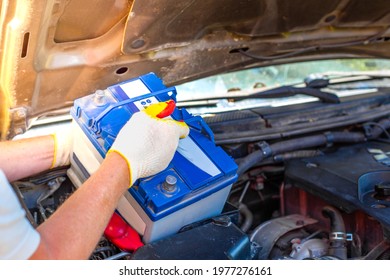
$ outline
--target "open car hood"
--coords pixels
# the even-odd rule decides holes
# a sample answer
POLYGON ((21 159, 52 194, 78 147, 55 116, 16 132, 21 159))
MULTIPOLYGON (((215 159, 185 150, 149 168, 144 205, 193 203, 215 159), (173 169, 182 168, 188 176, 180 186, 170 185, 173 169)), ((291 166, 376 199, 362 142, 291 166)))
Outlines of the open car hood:
POLYGON ((1 4, 1 67, 0 71, 1 101, 1 134, 3 138, 7 135, 21 132, 27 127, 29 119, 57 111, 71 105, 74 99, 110 85, 149 72, 155 72, 169 86, 218 73, 252 67, 297 61, 342 57, 390 57, 389 35, 390 17, 390 6, 386 0, 367 1, 353 0, 331 0, 323 1, 301 0, 294 1, 282 0, 237 0, 214 1, 209 0, 155 1, 105 0, 87 1, 69 0, 65 1, 53 0, 4 0, 1 4))

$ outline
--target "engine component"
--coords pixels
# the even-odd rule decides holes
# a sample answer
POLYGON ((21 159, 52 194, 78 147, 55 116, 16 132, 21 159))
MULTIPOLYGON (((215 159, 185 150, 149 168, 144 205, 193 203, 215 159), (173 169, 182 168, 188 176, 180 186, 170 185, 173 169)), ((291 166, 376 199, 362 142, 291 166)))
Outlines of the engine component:
POLYGON ((390 226, 390 205, 386 196, 380 199, 383 192, 377 193, 379 183, 389 181, 390 167, 377 160, 376 156, 371 152, 375 150, 390 151, 390 144, 378 141, 369 141, 369 142, 346 147, 341 147, 335 152, 328 153, 321 156, 303 159, 299 159, 288 161, 286 165, 286 181, 290 184, 309 193, 319 197, 327 203, 338 207, 348 213, 352 213, 358 211, 362 211, 380 223, 384 228, 384 232, 385 236, 390 236, 389 232, 390 226))
POLYGON ((89 258, 91 260, 99 260, 118 259, 127 256, 131 253, 127 252, 122 252, 107 239, 106 237, 102 236, 99 242, 89 258), (120 253, 125 253, 125 256, 124 254, 120 253))
POLYGON ((322 213, 329 218, 331 223, 331 227, 329 237, 330 242, 329 251, 329 255, 336 257, 343 260, 347 259, 347 250, 346 245, 347 237, 344 222, 342 217, 338 210, 331 206, 327 206, 323 208, 322 213))
POLYGON ((333 147, 324 151, 324 155, 301 159, 295 159, 287 161, 286 165, 282 204, 284 208, 284 213, 299 213, 303 215, 309 215, 318 220, 321 229, 327 228, 329 241, 329 250, 327 256, 339 259, 365 259, 388 258, 387 247, 382 248, 377 246, 390 238, 390 205, 387 190, 390 179, 390 167, 387 163, 387 157, 390 145, 387 141, 371 140, 370 141, 350 146, 333 147))
MULTIPOLYGON (((376 246, 366 255, 365 255, 363 259, 368 260, 374 260, 379 258, 384 254, 389 252, 390 250, 390 243, 386 240, 384 240, 376 246)), ((389 256, 386 257, 388 258, 382 258, 385 259, 389 259, 389 256)))
MULTIPOLYGON (((220 214, 230 191, 231 186, 237 179, 236 171, 237 166, 231 157, 226 154, 221 148, 215 145, 212 131, 200 116, 193 116, 184 109, 175 108, 171 116, 173 119, 185 121, 190 128, 189 136, 180 140, 178 149, 167 169, 152 177, 138 180, 129 190, 120 201, 117 209, 121 216, 142 236, 145 243, 151 242, 176 233, 181 227, 194 222, 220 214)), ((166 88, 156 74, 149 74, 112 86, 103 91, 75 100, 71 113, 74 120, 74 135, 77 140, 74 144, 71 159, 71 168, 67 174, 76 186, 80 186, 97 168, 114 141, 119 131, 132 115, 152 104, 171 100, 176 101, 176 88, 166 88)))
POLYGON ((172 236, 153 242, 147 244, 135 251, 131 258, 134 260, 183 260, 196 259, 211 260, 220 259, 252 259, 253 249, 247 235, 240 230, 231 220, 228 216, 222 215, 202 224, 172 236))
POLYGON ((59 170, 57 169, 45 174, 39 174, 35 177, 27 178, 23 180, 13 182, 12 186, 16 193, 22 206, 26 212, 26 216, 30 222, 35 228, 49 217, 69 196, 74 191, 74 187, 66 177, 66 170, 64 169, 59 170))
POLYGON ((257 256, 258 259, 268 259, 271 251, 278 239, 287 233, 305 226, 310 225, 317 223, 317 221, 313 219, 297 214, 286 216, 270 220, 262 224, 254 230, 250 236, 250 241, 256 243, 259 247, 259 252, 257 256))
POLYGON ((311 239, 303 241, 299 239, 296 239, 292 241, 292 250, 290 254, 290 257, 294 259, 300 260, 307 259, 314 259, 319 258, 325 256, 328 251, 328 241, 324 239, 311 239))
POLYGON ((59 177, 55 179, 52 179, 54 180, 48 182, 47 186, 49 187, 48 190, 40 195, 37 200, 37 205, 42 217, 43 217, 45 221, 47 218, 45 213, 46 211, 44 207, 42 206, 42 202, 52 195, 53 195, 54 191, 55 193, 61 185, 66 179, 65 177, 59 177))
POLYGON ((353 132, 327 132, 322 134, 304 137, 283 141, 270 145, 266 142, 260 142, 258 145, 260 149, 250 154, 241 160, 238 169, 239 176, 249 169, 262 161, 267 158, 288 152, 304 149, 323 146, 324 145, 332 145, 335 143, 357 143, 366 141, 366 137, 363 133, 353 132))
POLYGON ((248 155, 241 160, 238 169, 238 174, 240 175, 263 160, 272 156, 276 157, 280 154, 288 152, 294 152, 303 149, 324 146, 322 145, 330 146, 336 143, 358 143, 367 141, 367 139, 373 140, 378 138, 386 129, 390 127, 390 119, 386 118, 378 122, 376 127, 371 129, 369 126, 365 126, 365 132, 353 132, 343 131, 327 132, 317 135, 313 135, 279 142, 270 145, 266 142, 262 141, 258 145, 260 149, 248 155))

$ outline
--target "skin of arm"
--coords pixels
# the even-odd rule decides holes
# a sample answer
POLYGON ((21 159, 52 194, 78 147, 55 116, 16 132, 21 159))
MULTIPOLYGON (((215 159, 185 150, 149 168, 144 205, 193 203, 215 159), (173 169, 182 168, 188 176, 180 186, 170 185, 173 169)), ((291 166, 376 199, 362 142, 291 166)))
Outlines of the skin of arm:
POLYGON ((0 166, 9 181, 12 182, 29 176, 34 175, 49 169, 53 163, 54 151, 54 138, 50 135, 42 136, 32 138, 10 141, 0 142, 0 166))
MULTIPOLYGON (((130 181, 127 162, 117 153, 113 152, 108 154, 98 170, 59 207, 51 217, 37 228, 41 238, 39 246, 30 259, 88 259, 103 233, 106 226, 114 211, 121 196, 129 186, 130 181)), ((54 139, 51 135, 6 142, 0 142, 0 166, 10 182, 33 175, 49 169, 52 164, 54 152, 54 139), (20 164, 26 162, 26 165, 20 164)))
POLYGON ((129 186, 130 181, 127 163, 121 156, 114 152, 109 153, 97 171, 74 193, 67 200, 46 222, 40 225, 37 229, 41 237, 41 241, 38 248, 30 259, 87 259, 95 247, 103 233, 106 226, 114 211, 121 196, 129 186), (67 247, 62 245, 67 243, 67 247))

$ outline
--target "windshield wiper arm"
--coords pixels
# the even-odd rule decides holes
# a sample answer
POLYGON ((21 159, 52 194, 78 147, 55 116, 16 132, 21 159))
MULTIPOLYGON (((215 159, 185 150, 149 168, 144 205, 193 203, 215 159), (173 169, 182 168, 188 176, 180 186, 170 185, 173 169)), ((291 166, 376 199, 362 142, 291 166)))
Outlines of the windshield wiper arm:
POLYGON ((283 86, 265 90, 260 91, 256 91, 249 94, 247 93, 243 94, 232 92, 227 96, 211 96, 189 100, 185 100, 179 101, 182 106, 199 106, 212 105, 216 103, 212 100, 215 100, 227 99, 235 101, 239 101, 247 99, 275 99, 293 96, 298 94, 315 97, 321 100, 322 102, 334 104, 340 103, 339 97, 335 94, 328 92, 320 90, 319 88, 307 86, 305 87, 297 87, 292 85, 290 86, 283 86))
POLYGON ((251 98, 279 98, 288 97, 300 94, 306 95, 319 98, 322 101, 326 103, 334 103, 332 104, 340 103, 339 97, 335 94, 329 92, 323 91, 317 88, 309 87, 280 86, 276 88, 254 93, 247 96, 239 96, 232 98, 236 100, 251 98))

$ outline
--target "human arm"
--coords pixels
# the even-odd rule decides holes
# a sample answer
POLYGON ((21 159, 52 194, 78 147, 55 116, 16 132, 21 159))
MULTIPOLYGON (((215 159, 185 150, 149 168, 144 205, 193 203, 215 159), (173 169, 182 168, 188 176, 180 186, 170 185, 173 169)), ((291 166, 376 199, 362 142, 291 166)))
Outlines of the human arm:
POLYGON ((18 203, 17 199, 2 173, 0 173, 0 259, 17 259, 21 258, 40 259, 87 259, 95 247, 103 233, 105 227, 112 214, 119 199, 129 184, 129 176, 127 164, 123 158, 115 153, 110 153, 102 164, 98 171, 94 174, 46 221, 35 230, 32 227, 24 216, 24 212, 18 203))
POLYGON ((0 168, 5 174, 9 182, 11 182, 34 175, 52 168, 69 164, 69 160, 72 137, 69 127, 61 127, 61 128, 49 135, 18 139, 18 140, 0 142, 0 168))
POLYGON ((12 182, 38 173, 49 169, 52 165, 54 154, 54 141, 53 136, 49 135, 42 136, 11 141, 0 142, 0 169, 2 169, 9 181, 12 182))
POLYGON ((72 195, 66 201, 49 219, 37 228, 41 238, 38 248, 30 259, 87 259, 97 244, 121 196, 129 185, 129 175, 126 161, 116 153, 110 153, 103 162, 99 169, 72 195))

